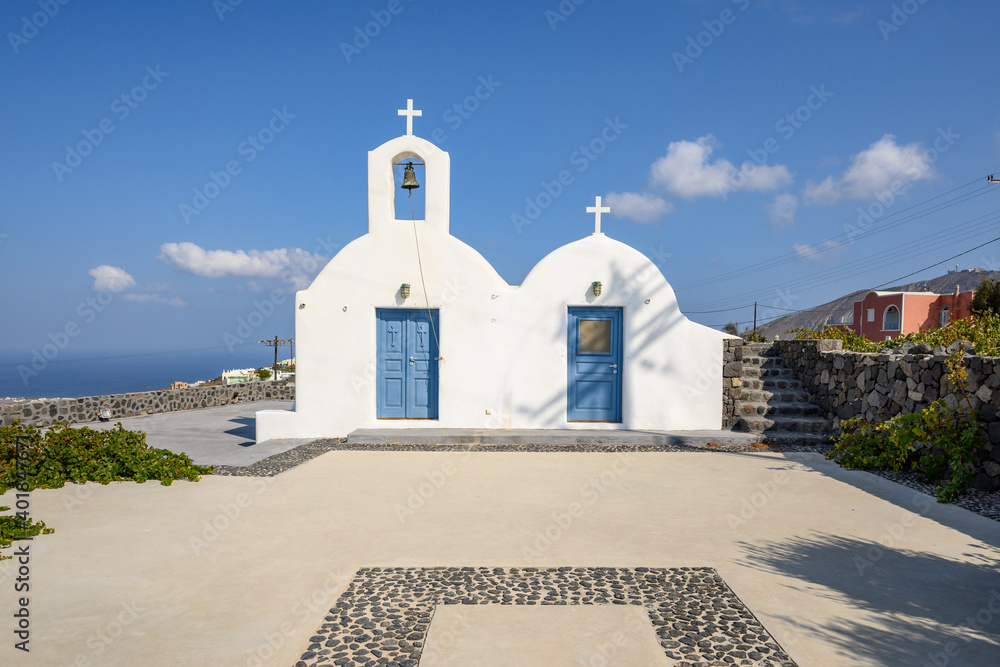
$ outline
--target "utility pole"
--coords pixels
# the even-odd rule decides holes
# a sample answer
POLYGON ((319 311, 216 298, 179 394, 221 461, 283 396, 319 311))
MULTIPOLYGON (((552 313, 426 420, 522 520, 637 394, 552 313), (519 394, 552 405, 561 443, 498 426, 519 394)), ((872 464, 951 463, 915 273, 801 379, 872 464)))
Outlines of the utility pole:
POLYGON ((755 300, 754 307, 754 314, 753 331, 756 332, 757 324, 757 303, 755 300))
POLYGON ((293 344, 294 339, 279 339, 276 335, 273 340, 267 340, 259 341, 259 344, 263 344, 274 348, 274 363, 272 369, 272 381, 277 378, 278 358, 278 347, 287 344, 293 344))

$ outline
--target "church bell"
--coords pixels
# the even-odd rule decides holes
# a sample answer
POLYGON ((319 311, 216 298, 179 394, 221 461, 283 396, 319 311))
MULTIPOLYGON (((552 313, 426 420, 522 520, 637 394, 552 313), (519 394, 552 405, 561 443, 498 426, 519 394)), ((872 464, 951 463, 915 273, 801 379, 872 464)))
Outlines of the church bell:
POLYGON ((412 162, 408 162, 405 169, 403 181, 401 185, 402 189, 412 190, 420 187, 419 183, 416 180, 412 162))

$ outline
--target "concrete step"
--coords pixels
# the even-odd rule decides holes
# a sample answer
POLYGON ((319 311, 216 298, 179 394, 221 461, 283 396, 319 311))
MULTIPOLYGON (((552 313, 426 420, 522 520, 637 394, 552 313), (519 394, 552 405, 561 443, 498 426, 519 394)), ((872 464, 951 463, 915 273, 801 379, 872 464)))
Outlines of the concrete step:
POLYGON ((789 378, 793 377, 792 369, 783 367, 765 366, 760 366, 760 375, 763 377, 784 377, 789 378))
POLYGON ((741 408, 742 414, 749 415, 756 414, 762 416, 766 416, 776 419, 780 416, 811 416, 820 414, 818 407, 810 403, 788 402, 759 402, 741 401, 741 408))
POLYGON ((776 415, 764 416, 757 414, 747 414, 743 413, 737 425, 736 430, 751 433, 761 433, 766 436, 771 432, 818 433, 829 433, 831 429, 830 421, 817 415, 807 416, 776 415))
POLYGON ((829 433, 831 430, 831 423, 827 419, 814 414, 813 416, 800 416, 796 417, 788 416, 781 416, 774 420, 778 425, 776 430, 795 432, 829 433))
POLYGON ((793 378, 781 376, 775 377, 768 376, 761 378, 764 389, 770 391, 802 391, 802 382, 793 378))
POLYGON ((748 388, 744 382, 742 396, 742 400, 746 402, 768 402, 772 401, 784 403, 809 403, 811 399, 810 395, 803 391, 771 391, 760 388, 748 388))
POLYGON ((775 423, 774 421, 755 414, 753 415, 742 415, 734 429, 734 430, 747 433, 762 434, 769 428, 774 427, 775 423))
POLYGON ((758 378, 752 378, 742 377, 742 386, 744 390, 763 390, 763 381, 758 378))
POLYGON ((783 446, 820 446, 830 444, 832 438, 828 433, 808 432, 769 431, 763 434, 765 443, 783 446))

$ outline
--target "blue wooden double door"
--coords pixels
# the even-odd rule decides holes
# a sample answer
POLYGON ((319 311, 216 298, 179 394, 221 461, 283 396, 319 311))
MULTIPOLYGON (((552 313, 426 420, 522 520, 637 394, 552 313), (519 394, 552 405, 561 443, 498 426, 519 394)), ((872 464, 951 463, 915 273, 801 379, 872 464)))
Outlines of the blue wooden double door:
POLYGON ((567 421, 600 422, 622 422, 623 321, 623 312, 621 308, 611 307, 569 307, 567 421))
POLYGON ((437 310, 395 309, 377 309, 376 417, 382 419, 438 419, 438 355, 437 335, 439 331, 437 310))

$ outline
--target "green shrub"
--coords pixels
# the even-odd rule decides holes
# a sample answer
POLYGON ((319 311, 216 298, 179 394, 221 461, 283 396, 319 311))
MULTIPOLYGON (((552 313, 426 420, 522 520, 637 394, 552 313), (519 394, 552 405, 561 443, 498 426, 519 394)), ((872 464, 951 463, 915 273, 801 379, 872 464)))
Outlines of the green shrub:
POLYGON ((970 310, 975 314, 985 314, 989 313, 996 314, 1000 313, 1000 282, 993 280, 990 276, 985 276, 976 290, 973 296, 970 306, 970 310))
POLYGON ((852 330, 838 327, 828 327, 820 332, 806 328, 799 328, 788 330, 785 334, 793 334, 796 340, 819 339, 833 339, 842 340, 842 349, 860 352, 876 352, 888 346, 895 341, 873 342, 855 333, 852 330))
POLYGON ((948 358, 948 378, 963 398, 954 406, 949 406, 944 399, 939 399, 917 413, 899 415, 883 422, 867 422, 860 416, 841 422, 842 433, 835 442, 835 449, 825 455, 827 459, 834 459, 844 467, 852 469, 891 469, 896 472, 906 468, 919 472, 928 484, 947 479, 946 485, 937 487, 938 502, 954 502, 967 490, 974 476, 976 452, 983 444, 983 433, 966 390, 966 370, 962 362, 962 351, 958 350, 948 358))
POLYGON ((158 480, 165 486, 178 479, 198 481, 199 475, 212 473, 212 466, 196 466, 187 455, 150 447, 145 442, 145 433, 126 431, 120 424, 108 431, 69 427, 66 423, 56 424, 43 434, 34 426, 22 426, 18 420, 10 426, 0 428, 0 493, 18 486, 22 491, 40 488, 60 488, 67 482, 83 483, 90 481, 106 484, 112 481, 133 481, 141 483, 151 479, 158 480), (17 443, 19 438, 28 453, 20 467, 26 475, 19 484, 17 443))
POLYGON ((793 329, 786 332, 794 335, 796 339, 838 339, 843 341, 843 349, 858 352, 877 352, 885 348, 895 348, 904 342, 925 343, 933 348, 941 346, 946 347, 957 341, 966 341, 974 344, 977 354, 985 356, 1000 356, 1000 314, 992 313, 984 313, 965 319, 953 321, 946 327, 921 331, 885 341, 870 341, 848 329, 837 327, 828 327, 820 332, 805 328, 793 329))
MULTIPOLYGON (((47 534, 54 532, 52 528, 46 528, 44 522, 35 522, 29 518, 13 514, 15 515, 0 515, 0 548, 5 548, 10 546, 13 540, 34 537, 40 533, 47 534)), ((11 510, 6 506, 0 506, 0 512, 11 510)), ((0 561, 11 558, 0 553, 0 561)))

